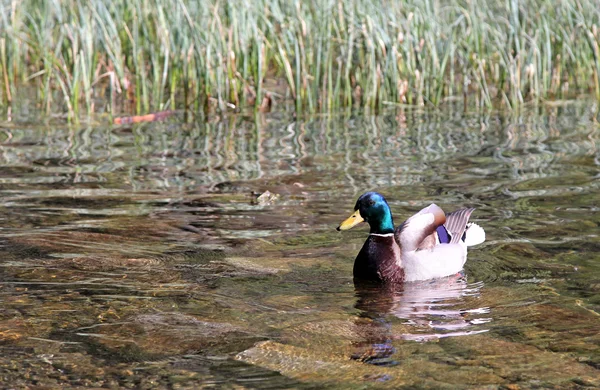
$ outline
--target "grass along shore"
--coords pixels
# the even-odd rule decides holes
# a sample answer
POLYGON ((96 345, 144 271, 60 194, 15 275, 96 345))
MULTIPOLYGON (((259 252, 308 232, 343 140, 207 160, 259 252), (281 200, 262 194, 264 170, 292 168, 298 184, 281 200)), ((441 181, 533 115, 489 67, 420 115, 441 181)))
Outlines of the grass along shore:
POLYGON ((394 104, 438 106, 452 97, 485 106, 520 107, 524 102, 571 97, 579 93, 591 93, 600 99, 600 3, 596 0, 470 0, 425 1, 327 0, 302 1, 272 0, 126 0, 107 1, 101 0, 0 0, 0 105, 9 105, 24 88, 33 88, 44 111, 63 111, 73 116, 98 112, 132 111, 137 113, 176 108, 227 110, 250 107, 259 108, 272 100, 293 106, 297 112, 329 112, 358 107, 376 110, 394 104))

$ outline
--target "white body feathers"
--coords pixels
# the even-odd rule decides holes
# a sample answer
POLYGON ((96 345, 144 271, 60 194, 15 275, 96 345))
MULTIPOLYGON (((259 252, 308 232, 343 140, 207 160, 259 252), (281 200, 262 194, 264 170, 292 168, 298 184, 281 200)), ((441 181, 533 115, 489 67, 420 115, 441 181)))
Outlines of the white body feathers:
POLYGON ((463 215, 459 212, 448 215, 449 225, 459 226, 458 231, 451 231, 457 236, 456 243, 439 243, 439 239, 435 230, 439 225, 441 220, 447 220, 444 212, 436 204, 431 204, 414 215, 404 222, 396 236, 396 240, 401 249, 401 257, 398 261, 405 272, 405 282, 416 281, 444 277, 456 274, 462 270, 467 258, 467 247, 479 244, 485 241, 485 231, 478 225, 474 223, 467 223, 472 209, 463 215), (430 234, 436 238, 428 245, 424 244, 430 234), (457 215, 450 221, 452 214, 457 215))

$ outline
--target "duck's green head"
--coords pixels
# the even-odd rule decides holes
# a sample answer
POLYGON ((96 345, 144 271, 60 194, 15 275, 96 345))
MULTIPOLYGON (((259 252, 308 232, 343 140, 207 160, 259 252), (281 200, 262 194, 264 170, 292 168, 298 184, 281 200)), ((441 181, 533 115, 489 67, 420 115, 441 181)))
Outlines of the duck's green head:
POLYGON ((367 192, 359 197, 354 208, 355 212, 347 219, 341 223, 337 230, 348 230, 364 221, 370 225, 370 233, 386 234, 394 232, 394 226, 391 211, 387 202, 383 196, 376 192, 367 192))

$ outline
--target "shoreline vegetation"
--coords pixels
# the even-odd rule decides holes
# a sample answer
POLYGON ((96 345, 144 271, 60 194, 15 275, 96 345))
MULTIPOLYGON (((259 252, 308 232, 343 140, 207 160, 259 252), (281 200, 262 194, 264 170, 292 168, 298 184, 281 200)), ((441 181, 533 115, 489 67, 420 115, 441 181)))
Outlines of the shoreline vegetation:
POLYGON ((101 0, 0 0, 0 106, 10 106, 23 90, 34 90, 34 98, 45 113, 64 112, 73 117, 98 113, 145 113, 162 110, 188 109, 207 112, 223 112, 251 108, 266 112, 273 103, 299 113, 334 112, 357 108, 375 111, 395 105, 439 106, 452 101, 484 107, 517 108, 529 102, 571 98, 581 93, 591 94, 600 100, 600 7, 597 0, 494 0, 399 1, 347 0, 284 1, 280 0, 173 0, 120 0, 109 2, 101 0))

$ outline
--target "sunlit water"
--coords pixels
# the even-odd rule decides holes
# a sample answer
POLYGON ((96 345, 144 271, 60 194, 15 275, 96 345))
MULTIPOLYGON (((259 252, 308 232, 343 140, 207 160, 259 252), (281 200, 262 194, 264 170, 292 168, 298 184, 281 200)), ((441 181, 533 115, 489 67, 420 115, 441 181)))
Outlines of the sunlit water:
POLYGON ((4 386, 177 388, 218 387, 255 388, 497 388, 515 385, 524 388, 573 388, 600 385, 600 204, 600 134, 592 106, 579 104, 516 115, 405 111, 377 117, 321 117, 293 122, 284 114, 256 118, 238 117, 216 122, 181 123, 182 118, 130 127, 91 126, 33 123, 16 117, 0 123, 0 379, 4 386), (465 275, 389 288, 352 284, 352 262, 367 234, 365 227, 338 234, 334 227, 351 213, 357 196, 369 189, 386 194, 397 223, 433 201, 448 211, 465 206, 477 207, 472 219, 487 230, 487 242, 470 250, 465 275), (270 202, 256 199, 267 190, 274 194, 270 202))

